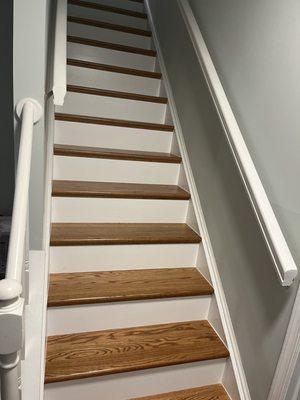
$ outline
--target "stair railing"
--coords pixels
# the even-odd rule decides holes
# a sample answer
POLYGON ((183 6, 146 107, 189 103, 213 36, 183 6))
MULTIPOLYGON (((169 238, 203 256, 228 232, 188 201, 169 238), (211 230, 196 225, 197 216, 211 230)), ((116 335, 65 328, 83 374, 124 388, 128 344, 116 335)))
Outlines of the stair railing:
POLYGON ((35 100, 30 98, 26 98, 17 103, 16 112, 21 121, 21 126, 19 152, 15 185, 15 190, 11 228, 7 260, 5 279, 0 281, 0 361, 1 383, 1 400, 16 400, 20 399, 20 358, 25 354, 24 341, 24 305, 28 300, 29 289, 28 285, 29 263, 28 211, 32 145, 33 139, 33 125, 40 120, 43 113, 41 105, 35 100))
POLYGON ((55 25, 54 37, 53 66, 53 81, 51 91, 52 89, 54 100, 54 105, 63 105, 66 92, 66 70, 67 48, 67 0, 57 0, 56 8, 55 25))
POLYGON ((290 286, 299 272, 274 212, 263 185, 247 147, 218 75, 188 0, 177 0, 185 23, 212 97, 226 136, 253 208, 274 264, 275 269, 282 286, 290 286))

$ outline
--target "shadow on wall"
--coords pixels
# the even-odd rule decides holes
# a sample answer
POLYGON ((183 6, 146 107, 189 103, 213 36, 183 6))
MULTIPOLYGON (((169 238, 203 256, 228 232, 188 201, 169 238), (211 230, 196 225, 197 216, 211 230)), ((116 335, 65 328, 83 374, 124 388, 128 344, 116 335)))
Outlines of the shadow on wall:
POLYGON ((283 288, 279 283, 270 257, 228 144, 192 45, 176 3, 170 0, 150 0, 150 4, 175 101, 192 169, 221 278, 252 398, 256 400, 266 400, 275 370, 288 323, 297 287, 297 283, 290 288, 283 288))
POLYGON ((1 113, 0 118, 1 122, 0 143, 0 185, 1 189, 0 202, 0 278, 3 277, 7 250, 7 246, 9 234, 10 218, 12 210, 14 191, 14 139, 13 116, 13 1, 0 1, 0 68, 1 72, 0 77, 0 85, 1 89, 0 96, 0 107, 1 113))

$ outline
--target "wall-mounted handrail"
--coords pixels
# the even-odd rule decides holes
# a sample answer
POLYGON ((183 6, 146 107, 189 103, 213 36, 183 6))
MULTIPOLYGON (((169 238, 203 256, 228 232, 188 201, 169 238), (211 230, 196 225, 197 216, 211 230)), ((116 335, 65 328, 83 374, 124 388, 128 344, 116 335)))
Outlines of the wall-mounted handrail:
POLYGON ((24 315, 23 317, 24 300, 26 293, 26 285, 23 285, 23 277, 28 260, 25 259, 28 253, 27 229, 28 217, 29 189, 33 135, 33 127, 35 123, 39 121, 42 116, 43 112, 42 108, 36 100, 29 98, 25 98, 19 102, 16 108, 16 112, 21 121, 21 127, 19 151, 15 186, 15 190, 12 219, 5 279, 0 281, 0 359, 1 381, 1 400, 15 400, 19 399, 19 379, 18 366, 20 358, 19 354, 22 347, 24 315))
POLYGON ((56 7, 55 27, 54 38, 53 73, 53 84, 52 89, 54 100, 53 100, 55 105, 63 105, 66 92, 66 68, 67 46, 67 0, 57 0, 56 7))
POLYGON ((298 272, 298 270, 269 200, 254 164, 228 100, 217 73, 202 35, 188 0, 177 0, 196 53, 207 83, 225 132, 230 147, 235 159, 255 213, 269 250, 278 276, 282 286, 290 286, 293 282, 298 272))

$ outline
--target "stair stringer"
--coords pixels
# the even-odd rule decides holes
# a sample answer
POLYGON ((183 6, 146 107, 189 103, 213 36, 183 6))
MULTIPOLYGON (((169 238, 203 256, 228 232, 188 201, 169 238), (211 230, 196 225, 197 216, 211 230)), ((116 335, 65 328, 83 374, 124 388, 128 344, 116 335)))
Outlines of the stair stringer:
POLYGON ((224 291, 217 264, 205 219, 189 158, 171 86, 159 41, 148 0, 145 0, 145 6, 151 31, 153 35, 153 40, 157 53, 157 60, 156 65, 159 65, 159 70, 162 74, 162 80, 159 95, 168 97, 168 105, 166 111, 165 123, 172 122, 174 126, 174 133, 171 148, 171 153, 181 155, 182 159, 181 168, 179 174, 178 185, 186 189, 190 192, 191 196, 187 218, 187 222, 192 228, 200 233, 202 240, 198 250, 197 267, 202 274, 211 282, 214 288, 214 293, 208 314, 207 319, 227 346, 230 352, 230 356, 225 365, 221 381, 230 396, 234 400, 251 400, 248 386, 239 350, 224 291))

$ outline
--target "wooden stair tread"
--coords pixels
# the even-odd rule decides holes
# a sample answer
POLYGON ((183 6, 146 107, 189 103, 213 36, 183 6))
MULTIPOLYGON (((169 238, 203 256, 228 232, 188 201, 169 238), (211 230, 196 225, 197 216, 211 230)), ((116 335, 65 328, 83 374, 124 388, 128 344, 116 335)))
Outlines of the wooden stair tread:
POLYGON ((224 388, 221 384, 215 384, 217 385, 212 385, 201 387, 189 389, 182 390, 173 392, 150 396, 140 398, 130 399, 133 400, 230 400, 230 399, 226 392, 224 388))
POLYGON ((92 332, 70 334, 48 337, 47 347, 45 383, 92 377, 116 373, 134 371, 157 367, 228 357, 228 351, 213 329, 207 321, 194 321, 190 322, 167 324, 92 332))
POLYGON ((55 144, 54 147, 54 155, 63 156, 81 157, 98 158, 113 159, 134 161, 153 162, 170 163, 174 163, 178 164, 181 163, 181 157, 170 153, 155 152, 115 149, 73 145, 55 144))
POLYGON ((200 274, 196 268, 170 268, 166 269, 145 269, 93 272, 67 273, 58 273, 50 275, 50 282, 48 300, 48 306, 59 306, 124 301, 191 296, 212 295, 213 289, 207 280, 200 274))
POLYGON ((81 6, 83 7, 96 9, 98 10, 110 12, 119 14, 126 15, 138 18, 147 19, 147 14, 142 12, 134 11, 122 8, 114 7, 102 4, 85 1, 77 0, 68 0, 68 3, 74 5, 81 6))
POLYGON ((189 200, 190 194, 179 186, 173 185, 146 184, 132 183, 104 182, 81 181, 60 180, 54 180, 53 182, 52 195, 62 197, 83 197, 126 198, 149 199, 189 200))
POLYGON ((135 93, 119 91, 97 88, 80 86, 76 85, 67 85, 67 91, 72 92, 87 94, 110 97, 127 99, 132 100, 150 102, 156 103, 167 104, 168 101, 166 97, 146 95, 135 93))
POLYGON ((200 236, 187 225, 183 223, 53 223, 52 228, 50 244, 52 246, 92 245, 137 244, 164 244, 187 243, 198 243, 201 241, 200 236))
POLYGON ((113 30, 136 35, 143 36, 151 37, 152 35, 151 31, 147 30, 140 29, 134 28, 128 26, 120 25, 102 21, 85 18, 78 17, 72 16, 68 16, 67 18, 68 22, 71 22, 86 25, 94 26, 105 29, 113 30))
POLYGON ((157 79, 161 79, 162 75, 161 73, 131 68, 122 67, 114 65, 97 63, 93 62, 74 59, 67 58, 67 64, 73 66, 78 66, 78 67, 94 69, 105 71, 118 73, 139 76, 149 78, 157 79))
POLYGON ((55 120, 83 123, 95 124, 113 126, 132 128, 136 129, 155 130, 162 131, 173 132, 175 126, 171 125, 152 123, 136 121, 107 118, 89 116, 73 114, 61 113, 55 113, 55 120))
POLYGON ((138 54, 152 57, 156 57, 156 51, 142 48, 138 47, 124 45, 97 40, 84 38, 76 36, 68 35, 67 37, 67 41, 69 42, 98 47, 106 48, 112 50, 138 54))

